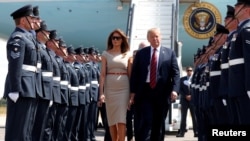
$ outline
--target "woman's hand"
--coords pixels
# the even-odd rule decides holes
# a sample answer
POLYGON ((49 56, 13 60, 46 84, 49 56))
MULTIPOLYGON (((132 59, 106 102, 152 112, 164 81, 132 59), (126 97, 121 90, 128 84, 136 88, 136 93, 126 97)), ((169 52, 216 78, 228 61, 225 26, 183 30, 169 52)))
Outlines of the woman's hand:
POLYGON ((105 95, 103 94, 101 94, 99 98, 98 104, 97 102, 98 107, 101 107, 103 105, 101 104, 105 102, 105 95))

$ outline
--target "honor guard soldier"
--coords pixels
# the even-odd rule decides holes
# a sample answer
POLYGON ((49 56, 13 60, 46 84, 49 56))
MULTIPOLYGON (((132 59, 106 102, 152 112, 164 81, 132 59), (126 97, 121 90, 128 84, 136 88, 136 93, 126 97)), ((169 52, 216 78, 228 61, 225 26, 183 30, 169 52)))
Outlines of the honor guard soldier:
MULTIPOLYGON (((38 106, 36 111, 36 115, 34 121, 34 127, 32 133, 32 139, 35 140, 39 140, 43 124, 47 111, 48 107, 47 109, 46 103, 43 99, 45 93, 43 92, 42 73, 36 73, 36 83, 37 87, 36 88, 38 92, 37 94, 38 106)), ((41 36, 38 42, 37 30, 38 31, 41 27, 41 21, 42 21, 39 15, 39 8, 40 7, 36 6, 34 7, 33 8, 33 13, 35 16, 34 21, 35 19, 34 25, 34 29, 30 32, 32 33, 34 37, 34 41, 36 45, 37 49, 37 59, 39 63, 37 64, 42 64, 41 55, 42 55, 41 52, 42 48, 43 48, 40 41, 41 41, 41 36)), ((36 72, 41 72, 41 65, 39 65, 39 71, 36 72)), ((46 42, 44 42, 45 44, 48 39, 48 38, 44 40, 44 38, 42 40, 46 42)), ((48 93, 49 96, 52 93, 48 93)), ((48 35, 44 35, 42 36, 46 36, 48 35)))
POLYGON ((232 112, 238 115, 239 120, 238 118, 239 125, 249 125, 250 123, 250 78, 249 74, 250 70, 250 54, 249 56, 250 48, 250 13, 249 15, 250 7, 250 0, 237 0, 237 2, 235 5, 235 17, 238 21, 239 22, 236 35, 235 33, 236 38, 231 42, 231 48, 229 54, 229 81, 228 90, 229 98, 231 98, 232 102, 233 110, 235 107, 236 111, 232 112))
POLYGON ((39 10, 38 6, 34 6, 36 7, 33 7, 33 11, 34 19, 33 17, 34 21, 34 28, 30 31, 34 37, 34 41, 36 41, 36 37, 37 39, 36 34, 36 30, 40 29, 42 20, 40 19, 39 14, 39 10))
POLYGON ((99 85, 100 71, 100 67, 99 65, 101 64, 99 64, 101 60, 100 59, 101 55, 100 54, 96 48, 92 47, 90 47, 94 49, 93 50, 90 56, 91 59, 93 63, 93 67, 95 71, 95 74, 93 74, 97 77, 93 80, 98 80, 95 82, 96 81, 92 81, 92 82, 94 89, 94 91, 96 87, 97 88, 97 92, 96 90, 95 93, 94 97, 94 101, 96 101, 95 106, 96 104, 96 110, 95 114, 97 115, 93 115, 95 118, 96 116, 96 121, 94 125, 95 129, 94 127, 95 131, 97 129, 98 119, 98 113, 97 113, 98 111, 97 103, 99 100, 99 85), (99 53, 99 57, 98 54, 99 53), (97 81, 97 85, 96 83, 97 81))
POLYGON ((217 54, 216 51, 221 48, 225 41, 227 37, 228 31, 225 27, 217 23, 216 28, 216 33, 213 38, 213 41, 212 45, 206 50, 210 50, 211 51, 206 51, 206 67, 204 72, 202 76, 204 76, 203 77, 202 81, 203 85, 201 85, 206 88, 205 91, 203 87, 201 101, 200 105, 202 106, 204 116, 203 123, 204 121, 206 127, 212 125, 216 123, 217 116, 215 116, 216 111, 215 110, 214 103, 215 97, 218 97, 218 93, 217 91, 220 87, 216 88, 219 84, 220 67, 220 65, 218 56, 219 50, 217 54))
MULTIPOLYGON (((207 134, 206 130, 211 123, 212 122, 211 119, 213 119, 209 116, 211 115, 210 110, 211 105, 209 102, 210 98, 208 88, 209 90, 209 69, 207 61, 203 62, 205 63, 200 64, 199 69, 199 76, 200 74, 198 81, 199 86, 198 87, 198 112, 197 117, 198 125, 200 129, 198 131, 198 140, 201 141, 207 141, 207 134)), ((206 57, 205 60, 207 59, 206 57)))
POLYGON ((67 46, 65 41, 61 38, 59 40, 59 51, 57 51, 56 60, 60 70, 61 76, 60 86, 61 90, 61 103, 57 106, 55 122, 54 129, 54 134, 53 136, 54 140, 62 140, 64 133, 64 128, 65 126, 68 113, 69 99, 69 84, 70 78, 68 70, 66 66, 66 64, 63 58, 65 58, 67 55, 67 46))
POLYGON ((75 49, 76 55, 76 62, 74 63, 74 67, 77 73, 79 82, 79 105, 77 111, 76 118, 73 129, 74 129, 72 132, 72 141, 76 141, 78 138, 80 141, 80 137, 82 140, 84 132, 83 128, 81 128, 81 126, 85 126, 84 124, 85 116, 84 114, 86 102, 85 96, 86 92, 86 75, 85 71, 83 67, 83 63, 85 62, 85 55, 83 51, 83 46, 79 46, 79 47, 75 49))
MULTIPOLYGON (((95 118, 96 116, 96 119, 95 129, 96 131, 98 126, 99 112, 102 112, 98 110, 100 109, 99 108, 98 105, 100 95, 99 90, 100 73, 100 67, 101 59, 101 55, 97 48, 95 48, 94 52, 95 50, 94 63, 94 67, 97 73, 97 77, 98 87, 97 98, 96 96, 97 100, 97 110, 95 118)), ((106 117, 102 117, 106 115, 102 115, 101 117, 102 121, 106 120, 106 117)), ((105 137, 106 135, 106 130, 105 132, 105 137)), ((107 110, 103 108, 105 111, 107 110)))
POLYGON ((85 60, 86 58, 84 65, 83 63, 83 67, 85 71, 86 81, 85 79, 86 83, 86 88, 85 97, 86 103, 85 107, 84 120, 85 118, 84 122, 84 126, 80 126, 83 128, 84 132, 83 137, 80 136, 80 141, 84 141, 88 139, 89 126, 88 123, 89 125, 89 120, 92 120, 90 119, 89 118, 89 112, 90 114, 89 108, 91 100, 91 89, 90 85, 91 87, 92 71, 92 67, 90 63, 89 56, 88 54, 89 50, 88 48, 83 48, 83 51, 85 55, 85 60))
POLYGON ((51 30, 49 35, 49 39, 46 43, 47 50, 48 54, 49 55, 52 62, 53 68, 53 75, 52 80, 53 78, 52 90, 52 94, 53 104, 50 103, 50 106, 48 116, 46 119, 46 120, 43 131, 42 130, 41 140, 51 140, 52 136, 56 133, 53 130, 56 121, 55 120, 56 113, 58 105, 61 103, 60 88, 60 79, 61 81, 60 75, 61 77, 60 69, 56 60, 56 56, 55 52, 59 50, 59 46, 57 40, 56 42, 56 37, 57 35, 56 30, 51 30))
POLYGON ((216 103, 215 105, 217 113, 217 124, 228 125, 233 123, 233 117, 237 114, 231 114, 230 111, 229 103, 231 103, 228 100, 228 67, 229 67, 228 62, 228 57, 229 49, 233 35, 236 31, 237 26, 238 22, 237 19, 234 18, 234 7, 227 5, 227 11, 226 16, 224 20, 225 23, 225 27, 228 29, 229 33, 227 37, 226 41, 221 49, 219 56, 220 56, 220 67, 221 71, 219 87, 218 94, 219 94, 219 98, 216 103), (224 117, 230 117, 225 119, 224 117))
POLYGON ((98 93, 99 86, 98 81, 98 70, 97 72, 96 67, 95 60, 96 56, 94 47, 89 47, 88 49, 89 63, 90 66, 89 71, 91 71, 91 76, 90 93, 90 102, 88 116, 88 123, 87 127, 89 128, 88 135, 88 139, 92 141, 96 141, 94 133, 96 124, 97 109, 98 93))
POLYGON ((89 123, 92 119, 90 118, 92 118, 89 114, 89 109, 91 101, 91 89, 90 85, 91 87, 92 73, 92 68, 89 57, 89 48, 85 48, 87 47, 83 48, 83 51, 85 55, 86 60, 83 66, 83 67, 85 71, 85 75, 87 76, 86 79, 86 92, 85 96, 86 96, 85 114, 84 113, 85 117, 85 122, 84 126, 85 124, 84 131, 85 129, 84 136, 84 140, 90 140, 88 134, 89 136, 89 123))
POLYGON ((215 50, 215 51, 210 58, 208 66, 209 68, 209 96, 211 99, 211 116, 215 125, 222 124, 223 124, 224 121, 226 121, 223 117, 221 120, 222 109, 224 108, 221 97, 219 97, 220 79, 221 74, 221 70, 220 66, 221 64, 220 60, 221 56, 221 51, 226 40, 229 32, 223 25, 217 23, 216 30, 216 35, 215 33, 214 38, 216 45, 214 46, 215 50))
MULTIPOLYGON (((201 121, 197 124, 201 127, 200 131, 198 131, 198 140, 205 141, 207 140, 207 136, 206 129, 207 129, 210 124, 211 126, 212 121, 210 109, 211 105, 210 103, 209 86, 209 74, 208 57, 206 56, 210 56, 209 52, 207 55, 206 50, 203 46, 203 48, 201 52, 202 56, 204 56, 203 60, 199 67, 200 75, 198 82, 199 85, 198 90, 199 88, 198 95, 199 93, 198 99, 199 115, 198 115, 201 121)), ((197 118, 198 120, 198 117, 197 118)))
POLYGON ((198 88, 197 83, 198 79, 199 75, 198 76, 199 70, 199 65, 201 64, 199 64, 201 57, 200 59, 200 55, 201 49, 199 48, 198 47, 197 52, 194 56, 194 62, 195 66, 193 76, 191 80, 190 91, 191 91, 191 95, 192 99, 191 100, 193 104, 197 107, 198 105, 198 101, 197 86, 198 88))
POLYGON ((207 61, 209 57, 208 54, 213 54, 210 52, 213 52, 213 48, 215 45, 214 41, 214 37, 210 37, 209 42, 208 40, 208 45, 206 47, 206 51, 204 55, 205 57, 204 56, 205 60, 204 58, 203 62, 207 61))
MULTIPOLYGON (((194 54, 194 65, 196 68, 199 64, 200 60, 199 52, 202 50, 199 48, 198 47, 197 52, 198 53, 194 54)), ((194 72, 195 74, 195 69, 194 72)))
POLYGON ((39 141, 42 132, 42 128, 45 123, 45 119, 47 118, 50 102, 52 102, 53 98, 52 97, 53 77, 53 65, 50 56, 49 56, 47 48, 45 44, 49 40, 49 36, 50 32, 47 28, 47 26, 45 22, 43 21, 40 28, 36 30, 37 42, 38 40, 37 45, 40 51, 41 57, 41 64, 42 62, 41 72, 42 90, 42 95, 39 95, 38 98, 38 105, 37 109, 35 122, 33 132, 33 140, 35 140, 39 141))
POLYGON ((205 71, 207 62, 206 59, 206 55, 204 47, 203 48, 203 49, 198 48, 195 57, 196 58, 195 61, 195 68, 193 76, 191 82, 191 87, 190 92, 191 90, 191 97, 192 97, 191 101, 194 105, 196 107, 195 111, 197 119, 198 129, 198 140, 200 141, 204 141, 205 135, 205 125, 203 116, 204 110, 203 110, 204 108, 201 102, 203 90, 202 86, 205 87, 206 87, 204 78, 207 78, 203 76, 207 75, 205 73, 205 71))
MULTIPOLYGON (((200 118, 198 110, 199 109, 198 106, 198 98, 197 100, 198 94, 196 88, 197 78, 198 80, 199 74, 199 65, 198 63, 200 59, 199 51, 200 53, 201 49, 199 48, 198 47, 197 52, 198 53, 194 54, 194 69, 193 76, 191 80, 190 88, 191 98, 192 96, 191 101, 191 103, 196 107, 195 112, 195 114, 197 118, 197 124, 199 125, 200 121, 200 118)), ((201 128, 200 127, 200 126, 198 126, 197 131, 198 131, 198 136, 201 128)))
MULTIPOLYGON (((228 57, 232 40, 235 40, 234 34, 235 35, 238 23, 238 20, 234 17, 235 13, 234 7, 227 5, 227 14, 224 21, 225 21, 225 26, 229 31, 229 33, 226 41, 224 45, 223 46, 221 53, 221 67, 220 65, 221 70, 220 89, 219 95, 222 99, 222 102, 223 104, 226 108, 227 114, 220 114, 223 115, 225 117, 224 115, 230 115, 228 119, 228 124, 232 124, 230 125, 236 124, 235 120, 233 119, 237 119, 237 114, 233 113, 232 114, 231 106, 230 102, 228 98, 228 81, 229 83, 228 70, 229 66, 228 61, 228 57)), ((224 119, 223 117, 222 119, 224 119)))
POLYGON ((49 38, 51 39, 45 44, 47 45, 49 49, 49 53, 52 59, 53 63, 53 92, 53 104, 57 105, 60 104, 61 104, 60 86, 61 76, 61 74, 59 66, 56 60, 56 57, 58 52, 62 52, 59 47, 59 42, 57 38, 57 31, 55 30, 51 30, 50 33, 49 38))
POLYGON ((67 50, 68 56, 65 57, 65 63, 68 70, 70 79, 69 84, 69 107, 68 114, 65 126, 64 133, 62 141, 66 141, 71 140, 72 132, 74 130, 73 127, 75 120, 76 115, 79 104, 79 81, 77 73, 73 66, 74 62, 76 61, 75 54, 76 54, 72 45, 71 45, 67 47, 67 50))
MULTIPOLYGON (((41 20, 39 16, 39 11, 38 6, 34 6, 36 7, 33 7, 34 21, 34 26, 33 30, 29 31, 33 34, 34 38, 34 40, 33 41, 36 46, 37 50, 37 65, 36 82, 36 87, 38 98, 39 100, 39 97, 43 97, 42 86, 42 82, 41 78, 42 80, 41 71, 41 54, 40 49, 41 51, 41 46, 39 45, 38 44, 36 33, 36 30, 40 29, 41 25, 41 20)), ((39 105, 39 102, 38 103, 39 105)))
POLYGON ((37 135, 38 135, 41 132, 39 131, 35 131, 37 130, 41 130, 42 122, 41 120, 45 119, 39 116, 39 115, 41 111, 39 111, 40 109, 40 107, 38 107, 40 104, 39 98, 43 97, 42 84, 41 64, 41 47, 38 42, 36 34, 36 30, 40 29, 41 25, 41 20, 39 16, 39 10, 38 6, 34 6, 36 7, 33 7, 33 13, 35 17, 34 18, 34 26, 33 30, 30 31, 33 35, 34 40, 33 41, 36 46, 37 50, 37 63, 36 80, 36 85, 37 97, 38 103, 36 111, 35 119, 33 119, 34 125, 34 127, 32 133, 32 139, 37 137, 33 137, 37 135), (37 132, 37 133, 35 133, 36 135, 34 135, 34 132, 37 132))
POLYGON ((25 5, 11 14, 15 22, 16 27, 10 36, 7 42, 7 57, 9 65, 8 66, 8 73, 6 79, 5 85, 4 96, 7 100, 7 108, 5 137, 5 141, 12 141, 16 140, 23 141, 32 141, 31 132, 33 127, 33 123, 35 115, 37 105, 36 94, 37 94, 36 83, 37 62, 37 49, 35 45, 34 38, 30 31, 34 29, 34 22, 33 7, 30 5, 25 5))
POLYGON ((216 67, 211 67, 214 65, 212 61, 216 62, 220 60, 216 59, 217 55, 215 55, 216 57, 213 56, 215 53, 223 44, 225 42, 226 36, 222 35, 221 34, 225 32, 229 33, 228 32, 222 25, 217 24, 215 37, 211 38, 212 41, 209 41, 209 45, 203 48, 202 54, 205 54, 202 56, 205 56, 200 67, 200 77, 199 100, 199 104, 198 104, 200 114, 197 115, 197 119, 199 119, 199 123, 198 124, 200 129, 198 133, 199 140, 207 140, 208 135, 206 131, 206 129, 215 123, 214 121, 216 118, 212 115, 214 115, 213 100, 214 100, 213 96, 212 91, 217 89, 213 89, 213 88, 215 84, 220 82, 212 81, 215 79, 211 77, 213 77, 218 75, 219 74, 218 70, 220 66, 220 64, 214 66, 218 66, 216 67), (210 68, 211 70, 212 73, 210 73, 210 68))

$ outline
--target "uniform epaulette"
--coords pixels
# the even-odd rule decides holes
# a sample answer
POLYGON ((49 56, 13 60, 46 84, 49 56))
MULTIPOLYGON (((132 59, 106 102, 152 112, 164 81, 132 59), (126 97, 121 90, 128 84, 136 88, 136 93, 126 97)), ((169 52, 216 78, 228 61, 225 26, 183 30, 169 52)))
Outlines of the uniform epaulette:
POLYGON ((22 38, 22 35, 19 34, 15 34, 13 38, 22 38))
POLYGON ((19 34, 16 34, 15 37, 21 37, 19 38, 23 37, 19 34))
POLYGON ((76 69, 80 69, 81 68, 80 64, 74 64, 74 68, 76 69))
POLYGON ((85 66, 92 66, 88 63, 85 63, 85 66))

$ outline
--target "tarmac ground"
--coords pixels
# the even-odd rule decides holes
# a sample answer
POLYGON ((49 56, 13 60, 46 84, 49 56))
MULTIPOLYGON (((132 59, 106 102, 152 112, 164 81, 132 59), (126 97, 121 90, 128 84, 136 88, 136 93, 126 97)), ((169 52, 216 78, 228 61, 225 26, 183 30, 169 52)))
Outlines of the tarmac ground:
MULTIPOLYGON (((165 141, 197 141, 198 139, 194 137, 193 131, 190 128, 185 134, 185 135, 186 136, 177 138, 176 136, 177 132, 176 131, 166 132, 165 135, 165 141)), ((6 117, 4 116, 0 116, 0 141, 4 141, 5 129, 5 123, 6 117)), ((105 132, 103 128, 98 128, 96 132, 95 131, 96 139, 98 141, 104 141, 104 136, 105 132)))
MULTIPOLYGON (((185 136, 183 137, 178 137, 177 139, 176 135, 177 133, 176 131, 172 132, 166 132, 165 136, 164 141, 198 141, 198 138, 195 138, 192 130, 188 130, 185 134, 185 136)), ((98 129, 96 133, 96 137, 97 141, 103 141, 104 139, 104 130, 100 129, 98 129)))
MULTIPOLYGON (((167 132, 165 135, 165 141, 197 141, 198 139, 193 137, 193 133, 192 130, 188 130, 185 135, 185 136, 181 138, 177 138, 176 136, 177 132, 167 132)), ((96 138, 96 140, 99 141, 103 141, 104 139, 104 131, 103 129, 99 129, 95 132, 96 138)), ((0 141, 4 141, 5 128, 4 127, 0 127, 0 141)))

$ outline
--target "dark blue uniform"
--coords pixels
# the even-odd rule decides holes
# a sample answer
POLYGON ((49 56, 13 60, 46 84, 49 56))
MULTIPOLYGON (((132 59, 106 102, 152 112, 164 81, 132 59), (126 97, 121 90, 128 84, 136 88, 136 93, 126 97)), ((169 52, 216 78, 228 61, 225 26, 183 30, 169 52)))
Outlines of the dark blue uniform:
POLYGON ((37 98, 45 97, 44 96, 42 88, 42 76, 41 69, 42 65, 41 60, 42 62, 41 57, 41 46, 38 42, 36 38, 36 32, 33 30, 29 31, 31 32, 33 36, 32 40, 34 43, 36 47, 37 53, 37 64, 36 68, 37 66, 36 75, 36 90, 37 98))
POLYGON ((60 86, 61 80, 61 74, 60 67, 57 61, 58 57, 55 53, 54 51, 50 50, 49 53, 52 59, 53 65, 53 101, 56 106, 56 104, 60 104, 62 103, 61 90, 61 84, 60 86))
POLYGON ((29 32, 27 30, 23 29, 17 27, 11 35, 7 43, 7 58, 9 63, 8 66, 8 72, 5 84, 4 98, 7 98, 7 114, 5 139, 6 141, 21 140, 19 141, 26 140, 31 140, 31 132, 33 125, 30 121, 34 120, 36 105, 37 104, 36 97, 37 92, 36 85, 37 58, 37 49, 33 41, 33 35, 29 32), (15 102, 11 101, 8 93, 13 93, 11 92, 15 92, 19 94, 19 99, 15 102))
POLYGON ((29 121, 35 124, 30 127, 30 128, 32 136, 32 140, 33 138, 33 129, 36 128, 35 131, 36 129, 41 127, 41 124, 37 125, 36 120, 37 114, 41 114, 40 113, 36 111, 40 109, 37 109, 41 107, 37 107, 41 104, 40 103, 39 99, 42 97, 43 97, 42 84, 41 67, 42 63, 41 65, 41 51, 40 53, 41 47, 38 42, 36 37, 36 33, 35 30, 30 30, 30 33, 33 35, 32 42, 35 44, 37 53, 37 64, 36 68, 37 68, 36 72, 36 76, 35 80, 36 80, 35 84, 37 99, 36 105, 33 106, 36 106, 36 109, 34 109, 35 117, 29 121))
POLYGON ((80 141, 84 141, 87 140, 88 130, 88 125, 87 127, 88 121, 89 106, 90 102, 90 90, 91 76, 91 72, 89 70, 90 66, 91 67, 88 63, 84 63, 82 67, 83 70, 85 74, 85 84, 86 88, 85 93, 85 100, 84 113, 82 114, 81 125, 80 123, 79 134, 79 139, 80 141))
POLYGON ((91 60, 88 64, 88 69, 90 73, 90 101, 88 113, 87 123, 88 133, 87 138, 91 140, 95 140, 95 136, 94 134, 96 122, 97 110, 98 91, 99 90, 98 83, 97 72, 92 61, 91 60))
POLYGON ((240 124, 250 124, 250 97, 250 64, 250 54, 249 56, 250 48, 249 38, 250 36, 250 19, 245 20, 241 22, 241 23, 238 27, 236 35, 235 33, 236 38, 235 41, 231 41, 231 48, 229 54, 229 79, 228 92, 229 98, 233 99, 233 104, 236 108, 235 114, 238 113, 239 123, 240 124))
POLYGON ((207 139, 207 137, 206 130, 209 124, 211 124, 211 117, 210 110, 211 104, 209 92, 209 73, 208 63, 204 63, 200 65, 198 71, 200 72, 196 75, 200 75, 196 78, 200 78, 195 81, 198 81, 196 87, 198 89, 196 95, 198 94, 197 98, 198 104, 196 112, 197 119, 198 125, 198 141, 206 141, 207 139))
POLYGON ((42 62, 41 73, 42 88, 43 92, 42 95, 39 95, 38 100, 38 104, 35 121, 33 132, 33 140, 35 140, 39 141, 42 132, 42 128, 45 123, 47 116, 49 108, 49 102, 53 100, 52 97, 53 78, 53 65, 50 56, 49 56, 45 45, 41 43, 38 42, 37 44, 39 47, 41 55, 41 64, 42 62))
POLYGON ((59 140, 63 138, 64 130, 65 125, 68 113, 69 99, 69 86, 68 88, 69 82, 69 73, 65 63, 62 57, 56 56, 56 60, 58 64, 60 71, 61 75, 60 88, 61 94, 60 92, 61 99, 61 103, 57 105, 56 111, 56 115, 55 122, 56 120, 53 130, 53 136, 54 140, 59 140))
MULTIPOLYGON (((228 115, 226 116, 229 117, 227 121, 226 119, 227 123, 224 124, 233 124, 234 122, 235 116, 238 114, 235 114, 231 113, 231 106, 230 102, 228 98, 228 81, 229 83, 228 70, 229 66, 228 61, 228 57, 230 49, 231 41, 233 38, 234 33, 235 35, 235 30, 228 35, 228 36, 227 40, 223 46, 221 52, 221 60, 220 58, 221 64, 220 66, 221 70, 220 86, 219 93, 219 97, 221 97, 222 102, 225 107, 224 112, 226 113, 222 114, 219 114, 225 117, 224 115, 228 115)), ((223 121, 225 119, 223 117, 222 119, 223 121)))
POLYGON ((77 141, 78 137, 79 136, 83 137, 84 131, 80 126, 84 126, 84 119, 85 121, 84 115, 86 102, 85 98, 86 99, 85 95, 86 93, 86 82, 85 69, 84 71, 82 63, 78 62, 75 62, 74 65, 75 70, 76 70, 79 82, 79 105, 77 109, 76 118, 73 129, 71 139, 73 141, 77 141), (81 134, 83 135, 80 135, 81 134))
POLYGON ((223 104, 222 99, 219 93, 220 85, 221 67, 220 69, 221 63, 220 59, 221 57, 221 51, 223 48, 223 46, 221 46, 211 57, 211 58, 209 61, 209 80, 210 88, 209 86, 210 91, 209 95, 210 95, 212 101, 211 105, 213 116, 213 124, 224 124, 229 122, 221 116, 224 116, 226 114, 224 109, 226 108, 223 104))
POLYGON ((68 62, 65 62, 67 68, 69 73, 70 79, 69 84, 69 108, 67 117, 65 126, 64 133, 62 141, 67 141, 71 139, 73 127, 75 120, 76 115, 78 106, 79 106, 79 82, 77 73, 73 67, 73 64, 68 62))
POLYGON ((231 41, 235 41, 236 37, 235 36, 236 31, 232 31, 228 36, 226 43, 225 43, 221 52, 221 71, 220 88, 220 92, 219 94, 223 101, 227 107, 226 112, 227 110, 228 114, 226 114, 231 116, 228 116, 229 124, 239 124, 239 120, 237 114, 234 114, 236 110, 235 106, 232 106, 232 104, 231 99, 228 98, 228 94, 229 88, 228 89, 229 76, 228 71, 229 65, 228 61, 229 57, 229 53, 231 46, 231 41))
POLYGON ((207 63, 203 63, 205 64, 200 64, 196 67, 192 78, 191 89, 191 95, 192 97, 191 102, 196 106, 195 111, 197 119, 198 127, 198 141, 205 141, 206 137, 206 124, 204 120, 206 117, 207 119, 206 109, 208 109, 208 106, 207 101, 203 101, 206 100, 207 100, 208 92, 207 93, 208 81, 208 76, 207 63))
POLYGON ((48 55, 49 55, 52 62, 53 67, 53 71, 52 92, 52 97, 53 103, 49 109, 48 118, 47 116, 46 122, 44 126, 42 138, 41 140, 52 140, 50 139, 54 137, 53 127, 54 129, 55 123, 55 118, 57 110, 57 105, 61 103, 60 88, 60 79, 61 81, 60 75, 61 77, 60 69, 55 57, 57 57, 56 56, 55 52, 47 48, 48 55), (52 134, 53 132, 53 136, 52 134))
POLYGON ((41 51, 42 68, 41 67, 42 75, 42 80, 43 86, 42 84, 43 92, 43 97, 41 98, 48 100, 53 100, 52 92, 53 82, 53 64, 50 56, 48 52, 48 50, 44 44, 41 44, 41 49, 40 53, 41 51))
POLYGON ((96 119, 94 126, 95 129, 97 129, 98 115, 99 115, 98 112, 97 102, 99 101, 99 84, 100 70, 99 66, 97 62, 93 62, 93 67, 95 71, 95 73, 96 81, 92 81, 92 86, 94 87, 94 91, 95 95, 94 96, 94 100, 92 101, 95 101, 95 108, 93 109, 96 109, 95 115, 93 115, 96 119))

